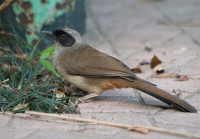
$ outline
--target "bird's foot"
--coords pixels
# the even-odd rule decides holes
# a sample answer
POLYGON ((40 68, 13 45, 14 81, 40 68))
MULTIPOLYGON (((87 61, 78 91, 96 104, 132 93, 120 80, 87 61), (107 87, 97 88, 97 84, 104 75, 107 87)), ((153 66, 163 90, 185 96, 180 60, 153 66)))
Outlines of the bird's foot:
POLYGON ((80 104, 81 100, 77 99, 74 104, 73 103, 70 107, 70 109, 73 113, 76 108, 79 102, 80 104))
POLYGON ((93 101, 93 99, 89 99, 82 101, 84 100, 78 99, 77 99, 74 104, 73 103, 70 107, 70 109, 73 113, 77 107, 77 106, 80 102, 83 103, 88 103, 93 101))

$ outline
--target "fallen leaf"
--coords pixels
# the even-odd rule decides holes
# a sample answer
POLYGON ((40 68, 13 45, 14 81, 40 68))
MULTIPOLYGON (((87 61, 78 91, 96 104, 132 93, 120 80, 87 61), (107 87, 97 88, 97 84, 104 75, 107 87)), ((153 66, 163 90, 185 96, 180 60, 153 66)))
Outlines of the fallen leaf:
POLYGON ((150 67, 153 68, 159 64, 163 63, 154 55, 151 60, 151 64, 150 67))
POLYGON ((164 73, 165 69, 160 65, 162 64, 158 64, 158 65, 154 67, 154 72, 158 74, 164 73))
POLYGON ((142 73, 142 70, 140 64, 135 68, 134 68, 130 70, 134 73, 142 73))
POLYGON ((63 98, 61 97, 66 97, 64 93, 62 91, 58 91, 56 88, 55 92, 57 100, 58 99, 63 98))
POLYGON ((150 63, 151 62, 143 61, 138 64, 143 65, 149 65, 150 63))
MULTIPOLYGON (((15 54, 11 56, 16 57, 22 59, 27 59, 28 58, 27 54, 15 54)), ((4 56, 9 56, 6 54, 4 54, 4 56)))
POLYGON ((20 54, 15 54, 14 56, 21 59, 27 59, 28 58, 27 54, 23 54, 19 55, 20 54))
POLYGON ((188 79, 187 75, 183 75, 181 76, 176 80, 174 81, 187 81, 188 79))
POLYGON ((157 78, 171 78, 175 76, 177 74, 175 73, 171 73, 167 75, 160 75, 154 74, 154 77, 157 78))
POLYGON ((173 88, 172 91, 173 93, 177 93, 176 92, 173 88))
POLYGON ((13 108, 13 110, 15 110, 26 109, 27 105, 28 107, 28 102, 27 104, 23 104, 19 103, 18 105, 13 108))
POLYGON ((63 93, 65 94, 69 94, 68 87, 64 86, 66 87, 63 87, 63 93))

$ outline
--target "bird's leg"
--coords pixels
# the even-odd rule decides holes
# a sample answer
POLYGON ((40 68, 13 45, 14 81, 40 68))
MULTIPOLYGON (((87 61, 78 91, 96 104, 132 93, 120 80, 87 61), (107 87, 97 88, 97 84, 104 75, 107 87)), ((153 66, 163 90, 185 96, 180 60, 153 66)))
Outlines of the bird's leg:
POLYGON ((78 99, 78 101, 77 99, 75 103, 76 105, 80 102, 83 102, 88 99, 98 96, 99 96, 99 94, 93 93, 88 95, 87 95, 78 99))
POLYGON ((88 99, 98 96, 100 95, 96 93, 91 93, 93 94, 90 94, 80 98, 77 100, 76 101, 72 109, 73 112, 75 108, 79 102, 83 102, 88 99))

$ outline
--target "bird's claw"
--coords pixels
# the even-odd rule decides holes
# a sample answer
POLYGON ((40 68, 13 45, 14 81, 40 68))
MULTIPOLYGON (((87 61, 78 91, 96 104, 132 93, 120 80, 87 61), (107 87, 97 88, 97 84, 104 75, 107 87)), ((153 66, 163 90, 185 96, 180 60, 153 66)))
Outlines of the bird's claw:
POLYGON ((74 112, 75 109, 80 101, 79 99, 77 100, 76 100, 74 104, 70 106, 71 111, 74 112))

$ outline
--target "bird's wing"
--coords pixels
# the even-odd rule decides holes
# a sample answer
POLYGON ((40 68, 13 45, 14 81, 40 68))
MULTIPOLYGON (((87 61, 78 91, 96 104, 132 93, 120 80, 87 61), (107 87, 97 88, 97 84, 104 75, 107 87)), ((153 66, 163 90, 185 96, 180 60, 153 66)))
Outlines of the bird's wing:
POLYGON ((68 53, 62 56, 62 59, 60 65, 62 65, 69 74, 75 75, 79 75, 87 77, 116 77, 127 78, 128 80, 135 77, 135 76, 131 70, 124 64, 120 61, 106 54, 102 53, 97 50, 93 48, 88 46, 86 48, 68 53))

